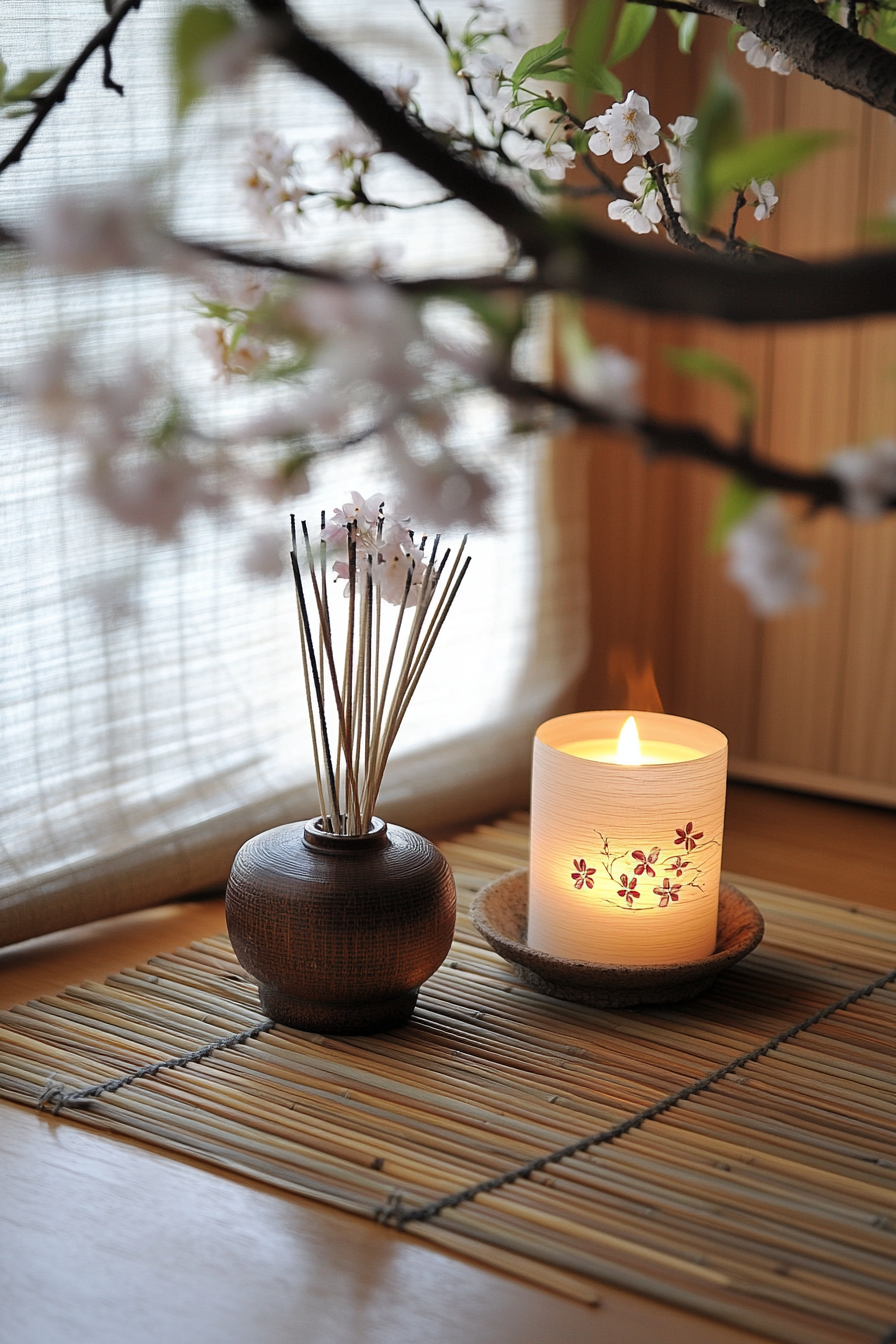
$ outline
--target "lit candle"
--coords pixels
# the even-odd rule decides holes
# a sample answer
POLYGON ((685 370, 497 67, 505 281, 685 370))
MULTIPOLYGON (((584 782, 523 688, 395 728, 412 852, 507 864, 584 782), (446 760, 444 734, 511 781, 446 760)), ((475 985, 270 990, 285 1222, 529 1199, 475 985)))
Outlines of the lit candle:
POLYGON ((727 741, 721 733, 706 725, 663 714, 610 711, 570 715, 548 721, 536 733, 533 765, 528 943, 539 950, 570 959, 621 965, 677 964, 709 956, 715 949, 727 765, 727 741))

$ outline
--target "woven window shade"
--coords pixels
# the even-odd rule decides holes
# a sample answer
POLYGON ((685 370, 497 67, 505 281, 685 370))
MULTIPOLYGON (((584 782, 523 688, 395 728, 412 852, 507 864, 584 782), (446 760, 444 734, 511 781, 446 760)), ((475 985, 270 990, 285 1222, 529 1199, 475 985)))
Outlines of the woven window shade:
MULTIPOLYGON (((72 446, 47 437, 8 398, 0 466, 3 518, 0 565, 2 825, 0 864, 0 945, 222 883, 238 844, 258 829, 316 812, 293 595, 287 578, 270 584, 245 577, 239 562, 252 526, 286 523, 289 507, 242 501, 227 520, 191 517, 178 543, 160 545, 109 520, 80 492, 81 460, 72 446)), ((578 457, 534 439, 506 445, 500 410, 484 395, 467 428, 464 451, 497 479, 496 526, 470 538, 474 564, 403 728, 377 810, 420 828, 493 811, 526 799, 532 728, 559 705, 581 668, 586 646, 578 457)), ((246 87, 213 95, 180 129, 175 127, 166 52, 172 0, 148 0, 124 24, 115 45, 115 74, 127 88, 124 100, 102 89, 98 56, 31 145, 24 162, 0 179, 0 219, 22 227, 52 193, 148 174, 181 232, 247 245, 261 242, 233 184, 242 147, 253 130, 279 130, 311 161, 348 118, 338 101, 268 62, 246 87)), ((190 287, 165 277, 119 273, 62 278, 8 265, 0 272, 2 375, 10 386, 23 366, 62 334, 71 336, 86 367, 109 377, 135 353, 161 363, 211 427, 247 410, 258 390, 221 389, 198 347, 190 287)), ((470 210, 454 203, 378 221, 339 219, 289 235, 292 256, 343 260, 402 245, 400 265, 411 273, 494 266, 503 257, 504 239, 470 210)), ((420 69, 423 106, 456 104, 457 92, 435 42, 411 4, 398 0, 375 12, 358 0, 316 0, 301 8, 323 34, 376 74, 398 65, 420 69)), ((3 54, 14 77, 26 68, 65 64, 99 22, 98 8, 72 0, 31 0, 5 21, 3 54)), ((382 456, 373 445, 321 463, 295 511, 311 519, 342 501, 350 488, 395 490, 382 456)), ((511 11, 529 23, 535 41, 560 26, 560 4, 515 0, 511 11)), ((432 184, 394 163, 381 172, 382 193, 432 194, 432 184)), ((0 123, 9 144, 23 123, 0 123)))

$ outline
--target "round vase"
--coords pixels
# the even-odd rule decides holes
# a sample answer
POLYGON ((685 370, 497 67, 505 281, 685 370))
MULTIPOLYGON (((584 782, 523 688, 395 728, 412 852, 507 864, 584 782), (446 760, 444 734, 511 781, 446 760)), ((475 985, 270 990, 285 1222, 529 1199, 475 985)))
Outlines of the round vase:
POLYGON ((456 900, 453 876, 445 858, 429 841, 409 830, 374 819, 366 835, 346 836, 325 832, 319 819, 284 825, 259 834, 244 844, 236 856, 226 890, 226 919, 231 942, 241 966, 257 979, 262 1009, 273 1020, 291 1027, 328 1034, 357 1034, 381 1031, 406 1021, 413 1012, 419 987, 438 968, 449 950, 454 931, 456 900))

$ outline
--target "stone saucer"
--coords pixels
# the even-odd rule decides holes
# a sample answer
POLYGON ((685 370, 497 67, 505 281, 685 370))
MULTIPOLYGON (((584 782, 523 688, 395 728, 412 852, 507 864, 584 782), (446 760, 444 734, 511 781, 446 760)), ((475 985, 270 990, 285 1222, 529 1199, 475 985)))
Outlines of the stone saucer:
POLYGON ((480 891, 471 904, 470 917, 481 934, 502 957, 514 964, 518 976, 529 987, 552 997, 602 1008, 618 1008, 646 1004, 674 1003, 692 998, 709 988, 720 973, 751 952, 763 938, 764 920, 758 908, 737 889, 723 882, 720 887, 717 945, 712 956, 683 964, 630 966, 577 961, 555 956, 530 947, 526 941, 528 909, 528 869, 520 869, 499 877, 480 891))

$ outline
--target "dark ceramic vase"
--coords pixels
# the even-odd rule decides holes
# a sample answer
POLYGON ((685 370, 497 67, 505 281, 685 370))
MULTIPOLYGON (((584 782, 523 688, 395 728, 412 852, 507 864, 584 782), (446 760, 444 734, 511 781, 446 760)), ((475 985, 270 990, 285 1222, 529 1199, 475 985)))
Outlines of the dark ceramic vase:
POLYGON ((443 855, 428 841, 414 832, 374 819, 366 836, 338 836, 322 830, 318 820, 275 827, 249 840, 236 855, 226 891, 227 928, 238 960, 258 981, 262 1008, 271 1019, 294 1028, 328 1034, 367 1034, 400 1024, 412 1015, 419 987, 438 968, 450 948, 455 922, 455 888, 452 873, 443 855))

